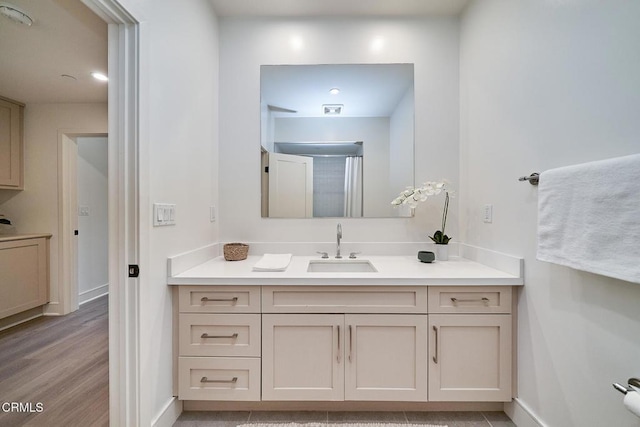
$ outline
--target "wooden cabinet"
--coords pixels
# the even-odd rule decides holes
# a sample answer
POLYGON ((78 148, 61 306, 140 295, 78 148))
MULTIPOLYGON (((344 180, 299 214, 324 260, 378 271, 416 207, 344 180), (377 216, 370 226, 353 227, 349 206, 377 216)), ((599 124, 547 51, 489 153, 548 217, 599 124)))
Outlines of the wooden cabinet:
POLYGON ((427 319, 427 315, 295 314, 264 314, 263 319, 263 391, 262 400, 328 400, 427 401, 427 319))
POLYGON ((266 286, 181 286, 179 292, 179 398, 204 400, 323 401, 388 401, 416 402, 439 401, 473 402, 510 401, 512 379, 512 289, 508 286, 266 286))
POLYGON ((256 401, 260 400, 261 369, 261 337, 260 288, 247 286, 242 287, 222 286, 211 287, 195 286, 184 286, 179 289, 178 342, 179 349, 178 368, 178 395, 180 400, 203 400, 256 401))
POLYGON ((17 238, 13 240, 6 238, 0 239, 0 289, 0 319, 46 304, 49 300, 49 244, 48 237, 39 237, 37 238, 17 238))
POLYGON ((429 287, 429 332, 430 336, 429 379, 429 401, 511 401, 512 344, 511 287, 429 287))
POLYGON ((263 371, 262 400, 308 400, 329 401, 344 400, 344 316, 337 314, 264 314, 262 320, 263 341, 262 361, 263 371))
POLYGON ((427 315, 377 315, 347 314, 345 318, 345 400, 404 401, 427 401, 427 315))
POLYGON ((0 97, 0 189, 6 189, 23 190, 23 118, 24 104, 13 101, 6 98, 0 97))

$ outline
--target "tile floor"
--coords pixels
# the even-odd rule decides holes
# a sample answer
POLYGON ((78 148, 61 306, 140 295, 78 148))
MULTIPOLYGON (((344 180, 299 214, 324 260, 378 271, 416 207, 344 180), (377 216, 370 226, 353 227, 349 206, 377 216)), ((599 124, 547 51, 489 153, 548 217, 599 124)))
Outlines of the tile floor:
POLYGON ((354 422, 401 423, 446 425, 450 427, 517 427, 503 412, 336 412, 314 411, 263 411, 241 412, 220 412, 188 411, 182 413, 173 427, 235 427, 241 424, 252 423, 276 423, 287 422, 310 423, 323 423, 329 426, 333 423, 354 422))

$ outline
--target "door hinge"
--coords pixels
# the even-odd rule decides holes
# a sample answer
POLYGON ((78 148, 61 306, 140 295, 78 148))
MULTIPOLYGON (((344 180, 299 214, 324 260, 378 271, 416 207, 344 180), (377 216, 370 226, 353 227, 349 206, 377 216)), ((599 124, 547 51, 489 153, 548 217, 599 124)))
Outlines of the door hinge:
POLYGON ((128 268, 129 274, 128 272, 128 277, 131 278, 135 278, 139 277, 139 266, 137 265, 129 265, 128 268))
POLYGON ((264 169, 265 173, 269 173, 269 168, 267 165, 264 169))

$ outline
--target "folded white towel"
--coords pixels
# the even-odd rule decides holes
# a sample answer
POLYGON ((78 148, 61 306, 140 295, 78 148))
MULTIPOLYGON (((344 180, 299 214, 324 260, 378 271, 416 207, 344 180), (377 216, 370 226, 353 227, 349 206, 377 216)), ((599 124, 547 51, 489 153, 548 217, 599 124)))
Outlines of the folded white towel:
POLYGON ((253 271, 282 271, 286 270, 292 259, 292 254, 264 254, 262 258, 253 266, 253 271))
POLYGON ((540 176, 538 195, 538 238, 537 259, 640 284, 640 154, 555 169, 543 172, 540 176))

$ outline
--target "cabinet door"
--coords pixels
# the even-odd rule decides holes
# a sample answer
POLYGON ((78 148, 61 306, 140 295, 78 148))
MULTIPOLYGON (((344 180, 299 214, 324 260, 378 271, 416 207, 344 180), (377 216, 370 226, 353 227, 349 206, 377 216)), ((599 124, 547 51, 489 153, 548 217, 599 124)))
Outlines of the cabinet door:
POLYGON ((0 98, 0 188, 18 189, 22 189, 22 107, 19 105, 0 98))
POLYGON ((265 314, 262 319, 263 333, 262 339, 263 345, 262 357, 263 371, 262 400, 315 400, 328 401, 344 399, 344 315, 304 314, 265 314))
POLYGON ((347 400, 406 401, 427 401, 427 315, 345 315, 345 367, 345 396, 347 400))
POLYGON ((458 315, 429 315, 430 352, 429 363, 429 401, 511 401, 511 315, 472 315, 468 314, 458 315))

